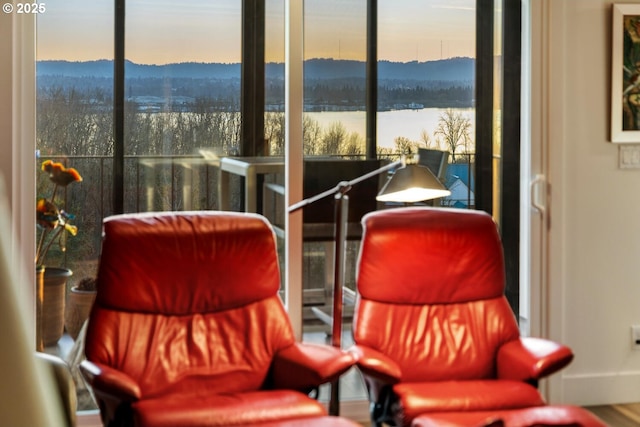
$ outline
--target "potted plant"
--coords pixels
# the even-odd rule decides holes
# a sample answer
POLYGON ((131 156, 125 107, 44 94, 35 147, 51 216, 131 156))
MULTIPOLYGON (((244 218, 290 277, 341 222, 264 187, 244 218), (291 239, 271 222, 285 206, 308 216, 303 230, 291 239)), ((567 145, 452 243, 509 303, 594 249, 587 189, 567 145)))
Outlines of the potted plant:
POLYGON ((70 269, 45 265, 45 261, 47 254, 55 243, 63 253, 66 249, 67 233, 73 236, 77 235, 77 227, 71 224, 73 216, 59 207, 60 203, 57 199, 59 188, 66 188, 70 183, 83 181, 80 175, 74 168, 65 168, 62 163, 45 160, 41 166, 41 170, 48 174, 49 181, 54 185, 50 196, 39 198, 36 205, 36 222, 40 233, 36 250, 37 308, 37 345, 39 349, 57 343, 64 331, 64 309, 66 289, 66 281, 72 274, 70 269))
POLYGON ((88 317, 92 306, 96 296, 96 286, 97 280, 93 277, 85 277, 74 286, 71 287, 67 299, 67 303, 65 309, 65 327, 68 334, 75 340, 76 340, 85 321, 88 317))

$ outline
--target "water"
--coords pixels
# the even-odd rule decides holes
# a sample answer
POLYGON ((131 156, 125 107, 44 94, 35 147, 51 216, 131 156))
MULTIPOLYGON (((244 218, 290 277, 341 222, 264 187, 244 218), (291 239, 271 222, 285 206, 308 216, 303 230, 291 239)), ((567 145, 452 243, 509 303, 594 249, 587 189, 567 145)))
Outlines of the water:
MULTIPOLYGON (((379 112, 377 116, 377 143, 379 147, 394 148, 394 138, 402 136, 414 141, 422 141, 421 134, 423 130, 428 134, 433 144, 438 139, 434 134, 441 116, 446 110, 445 108, 425 108, 417 110, 396 110, 379 112)), ((351 111, 341 112, 327 111, 325 112, 311 112, 305 113, 318 122, 323 129, 336 122, 341 122, 348 132, 357 132, 364 137, 366 133, 366 116, 364 111, 351 111)), ((471 121, 470 137, 474 140, 475 126, 475 109, 453 109, 471 121)), ((448 147, 441 146, 441 150, 448 147)))

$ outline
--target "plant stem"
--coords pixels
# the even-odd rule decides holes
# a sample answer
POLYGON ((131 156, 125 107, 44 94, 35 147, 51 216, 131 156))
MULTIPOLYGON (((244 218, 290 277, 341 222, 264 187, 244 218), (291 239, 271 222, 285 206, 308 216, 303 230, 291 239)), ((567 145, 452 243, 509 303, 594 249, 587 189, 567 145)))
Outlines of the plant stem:
POLYGON ((49 234, 50 230, 48 229, 44 229, 40 237, 36 251, 36 257, 35 262, 36 266, 38 266, 40 262, 43 255, 42 251, 42 247, 45 240, 45 237, 49 234))
POLYGON ((64 227, 62 227, 58 226, 56 231, 54 235, 47 244, 42 252, 40 256, 41 259, 45 256, 53 243, 64 229, 64 227))
POLYGON ((51 199, 51 203, 55 203, 55 198, 58 188, 58 184, 55 184, 52 194, 51 199))

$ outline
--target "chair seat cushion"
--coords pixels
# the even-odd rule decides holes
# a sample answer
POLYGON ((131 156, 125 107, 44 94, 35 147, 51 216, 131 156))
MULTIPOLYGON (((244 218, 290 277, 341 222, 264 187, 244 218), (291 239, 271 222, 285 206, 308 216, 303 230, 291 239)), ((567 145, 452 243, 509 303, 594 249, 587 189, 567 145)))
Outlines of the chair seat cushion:
POLYGON ((414 418, 425 413, 461 411, 480 411, 521 408, 537 406, 545 404, 544 400, 536 388, 526 383, 508 380, 470 380, 466 381, 450 381, 415 383, 401 383, 394 386, 393 390, 397 397, 403 412, 398 420, 401 425, 409 425, 414 418))
POLYGON ((229 394, 217 394, 196 396, 174 395, 168 395, 140 401, 132 405, 136 426, 175 427, 254 425, 260 425, 264 422, 321 416, 326 416, 326 410, 320 403, 304 394, 295 391, 278 390, 274 391, 259 391, 229 394))
POLYGON ((450 413, 434 413, 417 417, 412 423, 412 427, 462 427, 466 426, 473 427, 487 426, 518 427, 607 427, 605 423, 592 413, 582 407, 567 405, 557 405, 553 406, 542 406, 512 410, 450 413))
POLYGON ((361 427, 361 424, 359 424, 346 418, 335 416, 318 416, 314 417, 300 418, 268 422, 238 426, 236 427, 361 427))

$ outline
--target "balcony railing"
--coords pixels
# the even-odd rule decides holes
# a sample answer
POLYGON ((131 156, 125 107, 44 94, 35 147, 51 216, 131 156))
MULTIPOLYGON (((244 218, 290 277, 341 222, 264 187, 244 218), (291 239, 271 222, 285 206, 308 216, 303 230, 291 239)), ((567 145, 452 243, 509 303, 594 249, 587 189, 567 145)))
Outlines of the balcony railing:
MULTIPOLYGON (((142 156, 125 156, 124 173, 124 188, 125 212, 200 210, 217 210, 220 206, 218 193, 219 159, 206 159, 200 155, 146 155, 142 156)), ((42 155, 40 160, 50 159, 61 162, 67 167, 75 167, 83 177, 83 182, 68 187, 61 195, 63 208, 76 216, 74 221, 79 230, 78 236, 69 238, 66 251, 52 250, 50 254, 59 265, 65 265, 77 271, 76 278, 91 275, 95 261, 99 257, 102 229, 102 219, 114 213, 112 208, 113 188, 113 160, 111 156, 42 155)), ((474 156, 457 154, 457 163, 448 165, 450 173, 445 184, 452 190, 452 197, 442 200, 442 205, 469 208, 474 207, 473 178, 474 156)), ((231 210, 242 210, 242 184, 239 177, 232 177, 230 182, 231 210)), ((44 173, 39 176, 38 194, 44 194, 47 179, 44 173)))

